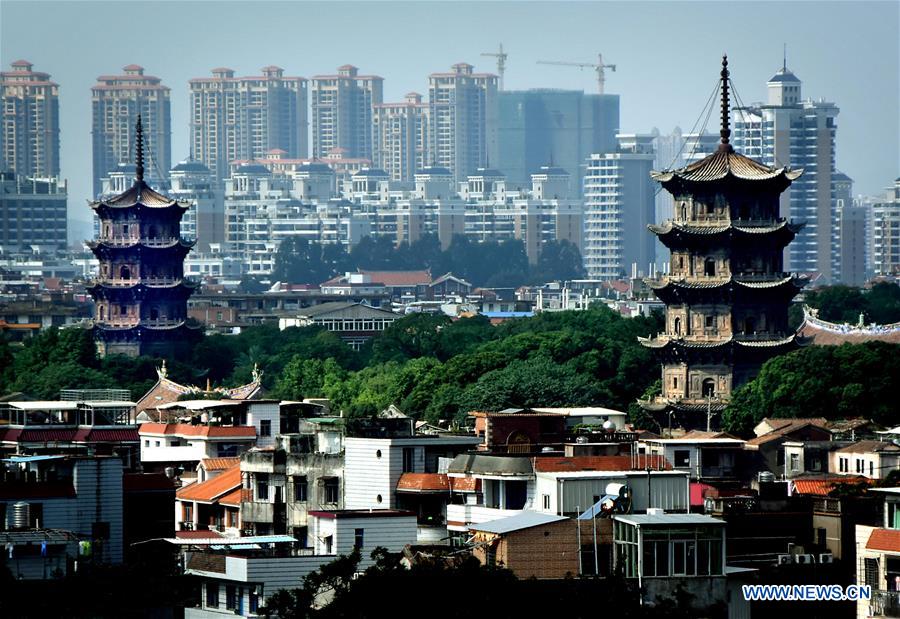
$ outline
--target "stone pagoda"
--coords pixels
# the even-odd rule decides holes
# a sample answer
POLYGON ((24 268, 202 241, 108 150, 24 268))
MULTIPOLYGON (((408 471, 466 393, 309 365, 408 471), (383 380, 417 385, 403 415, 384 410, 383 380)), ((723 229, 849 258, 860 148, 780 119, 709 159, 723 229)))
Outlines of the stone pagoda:
POLYGON ((665 333, 640 341, 655 352, 662 364, 662 392, 654 399, 639 402, 648 411, 678 413, 680 422, 690 427, 709 426, 711 417, 725 408, 734 390, 755 377, 765 360, 796 348, 798 338, 787 322, 790 302, 806 281, 783 271, 783 253, 802 226, 779 217, 779 196, 803 171, 786 168, 770 168, 735 152, 730 143, 727 57, 723 57, 721 76, 722 110, 721 143, 713 154, 684 168, 651 173, 652 178, 675 197, 673 219, 649 228, 671 252, 669 274, 646 281, 666 307, 665 333))
POLYGON ((88 290, 95 303, 93 327, 98 350, 101 355, 120 354, 135 356, 148 354, 165 356, 181 354, 200 335, 199 327, 187 323, 187 300, 194 290, 194 284, 183 279, 183 261, 193 245, 180 237, 180 220, 190 204, 175 201, 151 189, 144 181, 143 148, 143 130, 139 116, 136 128, 136 179, 128 190, 111 198, 94 202, 90 205, 100 220, 100 237, 87 244, 100 262, 98 277, 88 290))

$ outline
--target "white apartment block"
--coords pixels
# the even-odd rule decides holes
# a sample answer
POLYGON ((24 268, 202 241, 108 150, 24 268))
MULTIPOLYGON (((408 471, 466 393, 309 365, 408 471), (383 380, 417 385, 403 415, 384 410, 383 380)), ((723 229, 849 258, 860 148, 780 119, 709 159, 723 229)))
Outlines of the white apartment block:
POLYGON ((101 192, 101 180, 122 163, 134 162, 135 148, 134 142, 137 117, 142 116, 146 167, 146 179, 151 186, 157 187, 166 182, 166 174, 171 167, 171 134, 170 89, 162 84, 160 78, 144 74, 144 67, 132 64, 123 68, 124 75, 100 75, 92 89, 93 120, 92 125, 93 155, 93 192, 95 196, 101 192))
POLYGON ((497 128, 498 102, 497 97, 498 79, 496 75, 485 73, 474 73, 473 66, 466 63, 453 64, 451 72, 430 74, 429 79, 429 163, 449 169, 456 180, 461 181, 478 168, 487 167, 491 159, 497 161, 497 128))
POLYGON ((802 168, 805 173, 781 194, 781 217, 807 223, 785 251, 785 270, 804 273, 818 272, 831 282, 836 278, 835 267, 838 249, 836 240, 838 235, 835 154, 836 118, 840 111, 833 102, 801 100, 801 82, 785 65, 767 83, 768 99, 766 104, 754 104, 745 108, 736 108, 733 113, 734 127, 733 145, 735 149, 745 155, 775 168, 787 166, 796 169, 802 168))
POLYGON ((400 103, 381 103, 373 106, 373 123, 374 141, 373 164, 386 172, 391 181, 408 182, 413 181, 416 173, 424 168, 430 163, 427 158, 429 121, 428 117, 429 105, 423 102, 420 94, 412 92, 407 94, 404 101, 400 103))
POLYGON ((59 176, 59 116, 58 85, 50 80, 49 74, 33 71, 33 64, 25 60, 18 60, 11 64, 12 70, 0 73, 0 112, 2 116, 2 127, 0 131, 0 170, 24 176, 44 178, 59 176))
POLYGON ((900 178, 896 178, 893 187, 889 189, 883 201, 874 204, 872 210, 873 218, 872 235, 872 255, 874 274, 881 276, 897 275, 900 271, 900 178))
POLYGON ((616 279, 629 276, 634 271, 649 273, 655 260, 655 240, 646 227, 655 221, 655 187, 649 176, 655 157, 651 135, 618 135, 619 147, 616 153, 594 154, 590 156, 584 182, 584 262, 588 277, 592 279, 616 279))
POLYGON ((343 154, 351 158, 373 159, 373 106, 383 103, 383 78, 373 75, 360 75, 357 67, 348 64, 338 68, 336 74, 314 76, 311 80, 311 93, 313 155, 314 159, 324 158, 337 148, 344 150, 343 154))
POLYGON ((282 68, 275 66, 262 67, 260 76, 235 77, 233 69, 223 67, 212 70, 212 77, 190 79, 191 97, 191 148, 193 157, 207 166, 215 179, 220 180, 227 176, 229 163, 235 160, 249 160, 262 158, 273 149, 281 150, 289 157, 297 158, 306 157, 308 153, 307 79, 285 76, 282 68))

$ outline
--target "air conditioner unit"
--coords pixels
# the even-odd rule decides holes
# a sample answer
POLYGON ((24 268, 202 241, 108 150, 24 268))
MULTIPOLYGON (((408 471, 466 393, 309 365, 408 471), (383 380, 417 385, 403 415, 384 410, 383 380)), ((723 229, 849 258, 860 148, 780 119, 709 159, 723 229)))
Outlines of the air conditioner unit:
POLYGON ((832 553, 821 553, 818 558, 820 564, 829 564, 833 563, 834 558, 832 553))
POLYGON ((777 557, 777 565, 790 565, 793 561, 792 555, 788 554, 778 554, 777 557))

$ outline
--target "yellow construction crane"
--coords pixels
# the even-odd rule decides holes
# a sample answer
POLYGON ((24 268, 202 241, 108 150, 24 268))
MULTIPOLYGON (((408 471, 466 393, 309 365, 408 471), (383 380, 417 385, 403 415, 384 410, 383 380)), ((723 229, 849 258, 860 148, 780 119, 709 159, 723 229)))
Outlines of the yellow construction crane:
POLYGON ((597 72, 598 88, 599 94, 604 94, 605 74, 605 69, 611 69, 614 73, 616 70, 616 65, 612 64, 604 64, 602 54, 598 54, 598 63, 584 63, 561 61, 537 61, 538 64, 573 66, 577 67, 581 69, 588 68, 592 68, 597 72))
POLYGON ((481 56, 490 57, 496 57, 497 69, 499 77, 499 88, 502 92, 504 88, 504 77, 506 61, 508 54, 504 52, 502 42, 499 45, 499 51, 495 52, 481 53, 481 56))

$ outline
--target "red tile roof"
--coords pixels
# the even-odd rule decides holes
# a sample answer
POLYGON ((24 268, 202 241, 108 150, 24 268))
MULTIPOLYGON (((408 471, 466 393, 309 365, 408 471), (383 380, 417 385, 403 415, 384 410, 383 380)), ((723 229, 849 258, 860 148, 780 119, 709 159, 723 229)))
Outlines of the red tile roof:
POLYGON ((403 473, 398 481, 397 487, 397 491, 412 492, 419 492, 436 493, 449 492, 450 488, 450 484, 446 474, 432 473, 403 473))
POLYGON ((793 487, 793 493, 803 495, 828 496, 833 489, 840 484, 853 484, 861 482, 871 482, 867 478, 859 476, 843 476, 841 477, 818 479, 797 479, 792 481, 793 487))
POLYGON ((219 504, 239 507, 242 501, 250 501, 250 489, 237 488, 236 489, 222 496, 218 501, 219 504))
POLYGON ((99 442, 132 442, 136 443, 140 441, 140 437, 136 428, 121 429, 88 429, 78 429, 72 440, 78 442, 94 443, 99 442))
POLYGON ((200 463, 206 471, 219 471, 228 469, 240 464, 240 458, 234 457, 221 457, 219 458, 204 458, 200 463))
POLYGON ((750 439, 746 441, 746 445, 751 446, 757 446, 765 444, 775 440, 786 438, 790 438, 790 435, 805 428, 817 428, 823 431, 828 432, 824 424, 819 424, 816 420, 804 419, 791 420, 799 423, 786 425, 778 429, 750 439))
POLYGON ((420 284, 429 284, 432 280, 430 271, 426 270, 394 271, 379 271, 360 269, 358 272, 369 275, 373 283, 381 283, 387 286, 412 286, 420 284))
POLYGON ((900 552, 900 530, 878 528, 873 530, 866 545, 866 549, 900 552))
POLYGON ((199 436, 211 438, 228 437, 239 437, 256 438, 256 429, 252 426, 213 426, 178 423, 167 424, 163 423, 148 422, 140 425, 139 434, 164 435, 199 436))
POLYGON ((211 479, 200 483, 191 484, 177 491, 176 496, 177 500, 186 500, 215 503, 224 496, 241 487, 241 473, 238 465, 211 479))
POLYGON ((462 478, 454 477, 449 479, 452 492, 479 492, 481 489, 481 480, 477 478, 472 477, 462 478))
POLYGON ((638 456, 635 460, 629 455, 618 455, 614 456, 538 457, 534 460, 534 472, 564 472, 587 471, 618 471, 643 470, 647 468, 671 470, 671 465, 661 456, 638 456))

